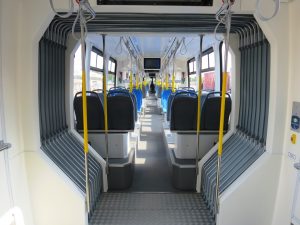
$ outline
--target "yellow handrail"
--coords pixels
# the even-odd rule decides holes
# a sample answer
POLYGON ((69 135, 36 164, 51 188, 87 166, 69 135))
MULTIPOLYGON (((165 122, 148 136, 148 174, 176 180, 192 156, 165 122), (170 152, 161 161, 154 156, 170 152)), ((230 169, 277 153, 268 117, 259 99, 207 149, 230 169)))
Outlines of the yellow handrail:
POLYGON ((201 59, 202 57, 203 39, 203 35, 200 35, 200 58, 198 62, 199 63, 199 67, 198 84, 198 89, 197 108, 197 133, 196 131, 197 137, 197 143, 196 162, 196 173, 198 177, 199 172, 198 161, 199 163, 200 157, 200 137, 201 119, 201 104, 202 86, 202 73, 201 75, 202 67, 202 63, 201 59))
POLYGON ((172 91, 174 94, 175 90, 175 75, 173 72, 172 79, 172 91))
POLYGON ((169 87, 169 75, 167 73, 166 78, 165 89, 168 89, 169 87))
POLYGON ((197 138, 199 135, 200 131, 201 111, 201 103, 202 87, 202 81, 201 72, 198 79, 198 90, 197 107, 197 138))
POLYGON ((136 78, 136 89, 139 89, 139 85, 140 87, 139 82, 139 77, 137 73, 136 78))
POLYGON ((103 88, 104 104, 104 127, 105 133, 108 133, 108 123, 107 108, 107 90, 106 77, 106 73, 104 69, 103 74, 103 88))
POLYGON ((130 80, 129 87, 130 88, 129 91, 131 94, 133 90, 133 75, 131 71, 130 73, 130 78, 129 76, 130 80))
POLYGON ((89 214, 90 210, 90 199, 89 182, 88 155, 89 148, 88 145, 88 127, 87 108, 86 85, 86 80, 85 61, 85 41, 83 31, 83 25, 81 22, 81 42, 82 66, 82 101, 83 119, 84 139, 84 147, 85 165, 85 169, 86 197, 86 201, 87 211, 89 214))
POLYGON ((109 161, 108 163, 109 155, 108 136, 108 122, 107 97, 107 79, 106 68, 107 70, 106 64, 106 53, 105 49, 106 45, 105 38, 106 37, 104 33, 102 36, 103 44, 103 57, 104 61, 103 72, 103 87, 104 113, 104 123, 105 141, 106 159, 106 174, 110 173, 109 172, 109 161))
POLYGON ((88 133, 87 116, 87 106, 86 89, 86 73, 84 69, 82 71, 82 95, 83 103, 82 101, 83 117, 83 121, 84 139, 84 152, 87 153, 88 153, 88 133))
POLYGON ((223 134, 224 124, 225 104, 225 100, 227 81, 228 74, 227 72, 223 72, 222 85, 221 108, 220 119, 219 133, 218 152, 217 165, 216 184, 216 211, 218 215, 220 206, 219 208, 220 201, 219 197, 220 193, 220 180, 221 168, 221 164, 223 149, 223 138, 224 132, 223 134))
POLYGON ((225 100, 226 90, 228 74, 227 72, 223 72, 222 89, 221 106, 220 120, 219 133, 218 153, 219 156, 222 156, 223 148, 223 139, 224 131, 223 133, 224 127, 224 123, 225 105, 225 100))

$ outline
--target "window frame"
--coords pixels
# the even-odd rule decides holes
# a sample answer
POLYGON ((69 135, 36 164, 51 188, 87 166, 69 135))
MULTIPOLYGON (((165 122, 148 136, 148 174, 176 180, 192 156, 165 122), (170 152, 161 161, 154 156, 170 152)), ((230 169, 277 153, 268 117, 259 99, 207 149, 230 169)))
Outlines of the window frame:
POLYGON ((204 69, 201 70, 201 73, 210 72, 215 70, 215 65, 214 67, 210 67, 210 62, 209 57, 210 59, 209 55, 212 54, 214 54, 214 50, 213 47, 211 47, 209 48, 202 53, 202 59, 204 56, 208 56, 208 68, 204 69))
MULTIPOLYGON (((103 59, 103 52, 101 51, 97 48, 93 46, 91 50, 91 53, 90 54, 93 52, 102 57, 103 59)), ((91 62, 89 63, 90 69, 91 70, 98 72, 102 72, 105 70, 103 69, 99 69, 101 68, 91 66, 91 62)), ((96 63, 97 65, 97 62, 96 63)))
MULTIPOLYGON (((113 75, 114 77, 114 87, 116 87, 116 81, 117 65, 117 60, 111 57, 110 56, 109 61, 110 61, 114 63, 115 63, 115 71, 113 72, 109 70, 109 67, 108 69, 108 73, 109 75, 113 75)), ((99 49, 93 46, 91 50, 91 54, 93 52, 102 57, 103 57, 103 52, 99 49)), ((101 72, 102 73, 104 72, 104 68, 102 69, 100 69, 96 67, 94 67, 90 65, 90 70, 97 72, 101 72)))
MULTIPOLYGON (((201 70, 201 73, 212 72, 210 71, 215 71, 215 65, 214 67, 210 67, 209 55, 211 54, 215 54, 214 51, 213 47, 209 47, 209 48, 202 52, 202 56, 201 61, 204 56, 208 56, 208 68, 204 69, 201 70)), ((196 74, 196 70, 195 70, 192 72, 190 72, 189 68, 189 64, 196 61, 195 57, 192 58, 187 61, 188 80, 188 87, 190 87, 190 75, 192 75, 196 74)), ((215 63, 216 65, 216 62, 215 63)))

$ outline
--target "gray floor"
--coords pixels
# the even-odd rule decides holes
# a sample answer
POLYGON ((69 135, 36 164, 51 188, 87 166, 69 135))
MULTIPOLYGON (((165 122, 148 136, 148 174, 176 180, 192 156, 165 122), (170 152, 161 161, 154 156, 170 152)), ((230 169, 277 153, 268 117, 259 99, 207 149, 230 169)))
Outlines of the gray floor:
POLYGON ((91 220, 91 225, 213 225, 214 222, 209 213, 204 202, 199 194, 191 193, 107 193, 102 195, 99 205, 91 220))
POLYGON ((121 193, 114 192, 102 194, 96 209, 90 221, 90 225, 215 225, 214 221, 209 212, 200 194, 176 192, 171 183, 171 172, 169 168, 165 152, 165 147, 163 143, 162 117, 156 105, 156 101, 153 97, 146 102, 148 102, 145 114, 141 119, 142 124, 141 136, 138 150, 136 154, 136 165, 134 179, 131 189, 121 193))
POLYGON ((166 152, 165 146, 163 140, 163 130, 162 126, 163 118, 158 107, 155 99, 147 99, 146 104, 145 115, 141 117, 141 131, 139 145, 136 154, 135 174, 134 175, 132 187, 127 191, 136 192, 176 192, 172 185, 170 168, 167 161, 166 152))

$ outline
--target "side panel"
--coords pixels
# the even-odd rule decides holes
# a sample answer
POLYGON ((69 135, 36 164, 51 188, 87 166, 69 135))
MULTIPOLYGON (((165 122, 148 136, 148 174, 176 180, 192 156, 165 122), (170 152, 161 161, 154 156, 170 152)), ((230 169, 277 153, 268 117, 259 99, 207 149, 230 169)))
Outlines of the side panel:
POLYGON ((255 224, 260 225, 268 225, 272 224, 273 208, 275 201, 276 190, 278 175, 280 168, 277 166, 280 164, 281 156, 273 156, 265 153, 234 183, 222 194, 221 198, 220 213, 217 220, 217 225, 251 225, 255 224))
POLYGON ((68 177, 61 172, 59 168, 58 168, 41 152, 26 153, 26 159, 28 174, 29 174, 28 179, 29 187, 31 191, 31 200, 34 213, 35 224, 48 225, 58 224, 71 225, 86 225, 85 217, 86 219, 85 210, 85 201, 83 193, 79 191, 76 185, 70 181, 68 177))

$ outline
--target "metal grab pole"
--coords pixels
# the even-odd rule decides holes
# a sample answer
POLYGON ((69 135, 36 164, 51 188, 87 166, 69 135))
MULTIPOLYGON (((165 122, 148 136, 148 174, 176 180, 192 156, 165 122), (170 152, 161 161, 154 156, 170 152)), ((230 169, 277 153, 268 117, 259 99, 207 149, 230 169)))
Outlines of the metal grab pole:
POLYGON ((219 211, 219 202, 220 188, 219 190, 220 182, 220 176, 221 162, 223 150, 223 138, 224 132, 223 134, 224 124, 225 105, 225 99, 227 82, 228 74, 227 72, 223 72, 222 90, 221 105, 220 123, 219 130, 218 152, 217 170, 216 183, 216 202, 217 214, 219 211))
POLYGON ((202 72, 201 74, 202 68, 202 54, 203 40, 203 36, 205 35, 200 35, 200 47, 199 62, 198 66, 199 65, 198 85, 198 89, 197 108, 197 142, 196 161, 196 175, 200 174, 199 173, 198 163, 199 161, 200 155, 199 157, 200 145, 200 140, 199 133, 200 135, 201 111, 201 104, 202 86, 202 72))
POLYGON ((174 94, 175 90, 175 58, 176 50, 173 57, 173 66, 172 81, 172 91, 174 94))
POLYGON ((166 90, 170 89, 169 88, 169 74, 167 72, 166 77, 166 82, 165 87, 166 85, 166 90))
POLYGON ((108 137, 108 121, 107 102, 107 91, 106 66, 107 65, 106 60, 105 41, 105 39, 106 35, 104 34, 102 35, 103 45, 103 84, 103 88, 104 106, 104 122, 105 140, 106 159, 106 174, 109 174, 109 154, 108 137))
POLYGON ((130 78, 129 88, 129 92, 132 93, 133 89, 133 72, 131 71, 133 71, 132 56, 130 55, 131 68, 130 75, 129 80, 130 78))
MULTIPOLYGON (((88 126, 87 121, 88 123, 87 112, 87 108, 86 87, 86 78, 85 57, 85 35, 84 20, 80 18, 81 38, 81 44, 82 74, 82 99, 83 119, 84 140, 84 144, 85 164, 85 168, 86 188, 86 201, 87 211, 89 214, 90 210, 90 199, 89 183, 88 162, 88 150, 89 152, 88 145, 88 126)), ((80 10, 79 8, 80 17, 82 17, 83 10, 81 4, 79 4, 80 10)))
POLYGON ((223 129, 224 131, 225 103, 225 99, 227 84, 228 74, 227 69, 228 61, 229 43, 231 24, 231 8, 234 3, 234 0, 227 0, 231 2, 230 3, 228 10, 226 13, 226 19, 225 26, 226 30, 225 43, 225 51, 224 70, 222 80, 222 85, 221 102, 220 123, 219 130, 218 151, 217 167, 216 176, 216 214, 220 213, 219 212, 220 204, 220 181, 221 167, 221 163, 223 151, 223 138, 224 134, 223 129))

